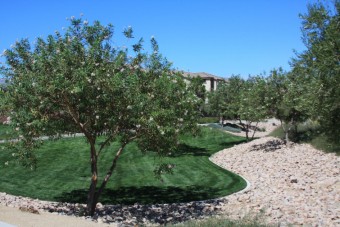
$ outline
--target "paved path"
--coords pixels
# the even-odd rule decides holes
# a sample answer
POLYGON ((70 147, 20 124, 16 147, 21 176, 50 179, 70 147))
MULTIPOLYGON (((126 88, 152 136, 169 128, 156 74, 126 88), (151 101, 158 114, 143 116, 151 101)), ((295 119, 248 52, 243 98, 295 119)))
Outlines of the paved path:
POLYGON ((81 218, 67 216, 65 215, 58 215, 45 212, 40 212, 40 214, 34 214, 26 212, 21 211, 17 208, 13 208, 1 205, 0 206, 0 227, 11 227, 15 226, 20 227, 59 227, 63 226, 68 227, 103 227, 107 226, 114 227, 118 226, 114 223, 110 225, 101 223, 94 223, 93 221, 81 219, 81 218))

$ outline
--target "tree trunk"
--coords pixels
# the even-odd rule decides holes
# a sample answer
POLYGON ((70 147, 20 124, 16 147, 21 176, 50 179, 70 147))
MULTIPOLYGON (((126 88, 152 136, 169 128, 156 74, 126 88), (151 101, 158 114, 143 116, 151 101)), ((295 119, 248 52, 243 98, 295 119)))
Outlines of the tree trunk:
POLYGON ((117 162, 118 158, 119 158, 123 151, 125 146, 126 146, 126 142, 125 144, 123 144, 121 148, 120 148, 116 154, 116 155, 112 162, 111 166, 104 179, 97 193, 97 199, 98 199, 106 185, 112 174, 114 169, 115 169, 117 162))
POLYGON ((283 130, 285 134, 285 144, 288 144, 290 142, 289 137, 289 133, 291 129, 293 121, 292 121, 288 123, 284 123, 286 124, 286 128, 280 119, 281 123, 281 125, 283 130))
POLYGON ((256 122, 255 128, 251 138, 252 140, 254 137, 255 133, 257 129, 258 123, 260 122, 256 122))
POLYGON ((220 116, 220 122, 222 128, 224 125, 224 120, 223 116, 220 116))
POLYGON ((96 192, 96 188, 98 180, 97 163, 97 156, 94 142, 90 142, 91 148, 91 175, 92 173, 91 183, 88 194, 87 203, 87 214, 91 216, 93 216, 95 211, 96 205, 98 201, 98 197, 96 192))
POLYGON ((289 142, 289 132, 287 129, 285 132, 285 143, 288 144, 289 142))
POLYGON ((87 210, 88 215, 93 216, 96 208, 96 204, 98 203, 98 200, 104 189, 114 170, 116 166, 117 161, 124 149, 127 143, 124 143, 121 147, 117 152, 114 159, 113 160, 111 166, 104 179, 98 191, 96 189, 97 181, 97 158, 95 150, 95 147, 91 145, 91 167, 92 173, 91 185, 89 191, 88 195, 87 210), (92 149, 94 152, 95 159, 93 159, 92 158, 92 149), (93 160, 95 160, 95 162, 92 161, 93 160))
POLYGON ((245 131, 246 135, 246 140, 249 141, 249 126, 247 122, 246 124, 245 128, 246 127, 245 131))
POLYGON ((288 131, 284 124, 286 124, 280 119, 281 126, 285 135, 284 143, 287 144, 289 142, 288 131))
POLYGON ((249 134, 248 136, 249 132, 249 126, 247 121, 246 120, 246 124, 243 124, 240 118, 238 119, 241 126, 244 130, 246 134, 246 140, 249 141, 249 134))

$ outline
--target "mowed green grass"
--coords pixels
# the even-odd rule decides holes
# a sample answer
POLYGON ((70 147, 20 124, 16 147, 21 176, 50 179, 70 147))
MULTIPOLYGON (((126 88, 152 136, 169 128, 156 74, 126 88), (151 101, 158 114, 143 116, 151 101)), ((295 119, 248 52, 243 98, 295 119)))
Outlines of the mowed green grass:
MULTIPOLYGON (((134 143, 128 145, 119 160, 117 167, 108 184, 100 200, 103 204, 166 203, 210 199, 228 195, 244 188, 247 184, 242 178, 213 164, 208 159, 212 154, 225 148, 244 142, 243 138, 233 136, 218 130, 203 127, 201 135, 197 137, 183 136, 180 148, 169 157, 160 158, 153 153, 142 154, 134 143), (174 174, 161 175, 163 180, 156 179, 153 171, 156 165, 163 163, 175 163, 174 174)), ((89 148, 83 137, 62 139, 57 141, 46 141, 42 147, 37 150, 38 164, 35 171, 25 168, 18 164, 10 152, 5 149, 0 149, 0 191, 12 194, 53 201, 77 202, 84 203, 86 199, 86 194, 90 184, 90 175, 89 148)), ((114 143, 102 153, 99 159, 99 180, 101 181, 111 163, 114 153, 118 149, 118 144, 114 143)))

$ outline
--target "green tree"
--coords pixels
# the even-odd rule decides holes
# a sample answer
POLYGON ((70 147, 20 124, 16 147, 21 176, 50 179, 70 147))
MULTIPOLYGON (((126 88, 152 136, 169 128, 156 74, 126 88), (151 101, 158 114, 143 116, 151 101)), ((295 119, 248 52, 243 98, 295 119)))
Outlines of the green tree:
MULTIPOLYGON (((135 141, 143 152, 156 152, 161 156, 166 155, 176 147, 179 134, 189 131, 195 131, 197 127, 198 98, 187 86, 181 74, 170 69, 170 65, 159 53, 159 48, 155 39, 151 38, 152 54, 148 55, 142 52, 142 39, 132 46, 133 51, 132 56, 128 56, 128 49, 124 47, 119 48, 112 45, 113 25, 102 26, 97 20, 90 26, 87 21, 72 18, 70 26, 64 34, 57 32, 53 35, 49 35, 46 40, 38 37, 35 47, 31 48, 29 41, 24 39, 15 43, 11 49, 5 51, 8 67, 4 72, 9 82, 7 89, 6 102, 11 111, 12 123, 19 131, 22 139, 12 147, 24 165, 34 168, 36 161, 34 151, 41 143, 40 136, 48 136, 52 139, 58 139, 63 134, 83 133, 89 145, 89 153, 91 169, 91 179, 87 204, 88 215, 93 215, 99 198, 114 170, 117 162, 127 144, 135 141), (97 169, 97 161, 103 149, 109 147, 113 141, 119 141, 121 145, 117 151, 112 151, 112 163, 104 176, 100 176, 97 169)), ((155 172, 158 173, 171 171, 172 165, 159 165, 155 172)), ((133 38, 132 28, 128 27, 123 33, 129 40, 133 38)))
POLYGON ((211 116, 217 117, 217 116, 221 118, 223 117, 224 107, 224 96, 226 93, 227 84, 222 84, 218 86, 216 90, 209 92, 207 96, 208 96, 208 101, 205 105, 205 111, 211 116))
POLYGON ((257 127, 258 122, 263 119, 267 116, 267 112, 265 106, 265 94, 266 83, 264 79, 260 77, 251 77, 246 81, 239 76, 231 76, 226 83, 218 87, 216 91, 212 93, 209 98, 209 103, 211 107, 220 117, 222 121, 225 119, 240 121, 239 122, 241 126, 246 133, 246 138, 249 139, 249 130, 254 128, 254 132, 251 137, 252 138, 254 137, 257 127))
POLYGON ((268 115, 276 118, 280 120, 282 128, 285 134, 285 141, 289 142, 291 136, 292 138, 292 132, 296 133, 298 123, 304 122, 310 116, 308 111, 312 100, 309 99, 309 93, 307 92, 309 88, 309 80, 305 77, 305 73, 297 68, 291 72, 287 73, 280 68, 279 70, 274 69, 266 80, 266 92, 267 94, 265 99, 268 115))
POLYGON ((340 140, 340 88, 339 89, 340 80, 340 18, 339 14, 340 10, 340 0, 335 0, 333 5, 327 5, 321 2, 308 5, 308 13, 299 16, 302 18, 302 37, 307 50, 297 54, 297 56, 292 63, 293 68, 303 68, 310 79, 310 86, 309 90, 311 90, 309 98, 314 100, 314 104, 309 107, 313 118, 319 121, 328 138, 336 142, 340 140))
POLYGON ((204 84, 204 79, 200 77, 193 77, 195 78, 190 78, 190 82, 189 85, 190 89, 192 89, 197 97, 199 98, 199 112, 202 114, 200 115, 204 115, 204 108, 206 100, 206 90, 204 84))
POLYGON ((231 76, 227 82, 218 86, 216 91, 212 92, 209 97, 209 103, 213 111, 223 119, 239 119, 238 109, 239 111, 239 104, 240 94, 244 84, 244 80, 239 76, 231 76))
POLYGON ((253 133, 251 137, 252 139, 256 133, 258 122, 264 119, 268 116, 266 107, 265 103, 266 91, 266 83, 264 79, 259 76, 255 77, 250 77, 243 85, 239 95, 239 102, 237 103, 239 106, 237 113, 238 113, 238 119, 246 134, 247 141, 249 138, 249 130, 253 128, 253 133), (255 125, 251 124, 255 123, 255 125))
MULTIPOLYGON (((5 105, 4 100, 5 102, 4 96, 5 98, 5 92, 4 87, 0 85, 0 105, 1 107, 5 105)), ((0 108, 0 124, 2 124, 5 119, 6 115, 5 117, 6 112, 2 111, 6 109, 4 108, 0 108)))
POLYGON ((228 119, 239 119, 240 117, 239 113, 241 94, 243 90, 245 85, 245 81, 240 76, 236 75, 237 76, 232 76, 228 81, 226 89, 225 87, 224 106, 224 110, 223 115, 228 119))
POLYGON ((282 68, 278 68, 280 69, 273 69, 270 73, 270 74, 266 79, 266 91, 267 95, 266 96, 265 101, 267 108, 268 114, 272 117, 274 117, 280 120, 282 119, 282 113, 283 109, 282 104, 283 97, 286 92, 287 89, 286 84, 287 79, 286 72, 284 72, 282 68))

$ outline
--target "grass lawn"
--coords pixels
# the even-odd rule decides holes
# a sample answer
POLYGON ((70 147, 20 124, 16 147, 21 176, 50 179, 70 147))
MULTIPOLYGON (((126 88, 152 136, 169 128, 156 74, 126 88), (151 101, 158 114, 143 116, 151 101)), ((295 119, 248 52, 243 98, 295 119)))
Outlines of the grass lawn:
MULTIPOLYGON (((117 168, 111 178, 101 199, 103 204, 110 204, 157 203, 184 202, 188 201, 209 199, 224 196, 240 190, 246 186, 246 182, 238 176, 215 165, 208 160, 209 156, 218 151, 245 141, 243 138, 230 135, 215 129, 203 127, 202 133, 199 137, 183 136, 180 148, 170 157, 161 159, 151 152, 143 155, 133 143, 128 146, 118 162, 117 168), (154 177, 153 170, 161 161, 175 164, 174 174, 163 175, 163 183, 154 177)), ((90 182, 89 148, 83 138, 77 138, 67 138, 56 141, 48 141, 37 151, 38 163, 36 172, 29 170, 16 163, 10 152, 5 149, 0 149, 0 191, 44 200, 75 202, 85 203, 86 195, 90 182), (8 161, 8 165, 4 164, 8 161)), ((99 160, 99 175, 101 180, 111 162, 113 153, 119 145, 115 143, 108 149, 103 151, 99 160)))

